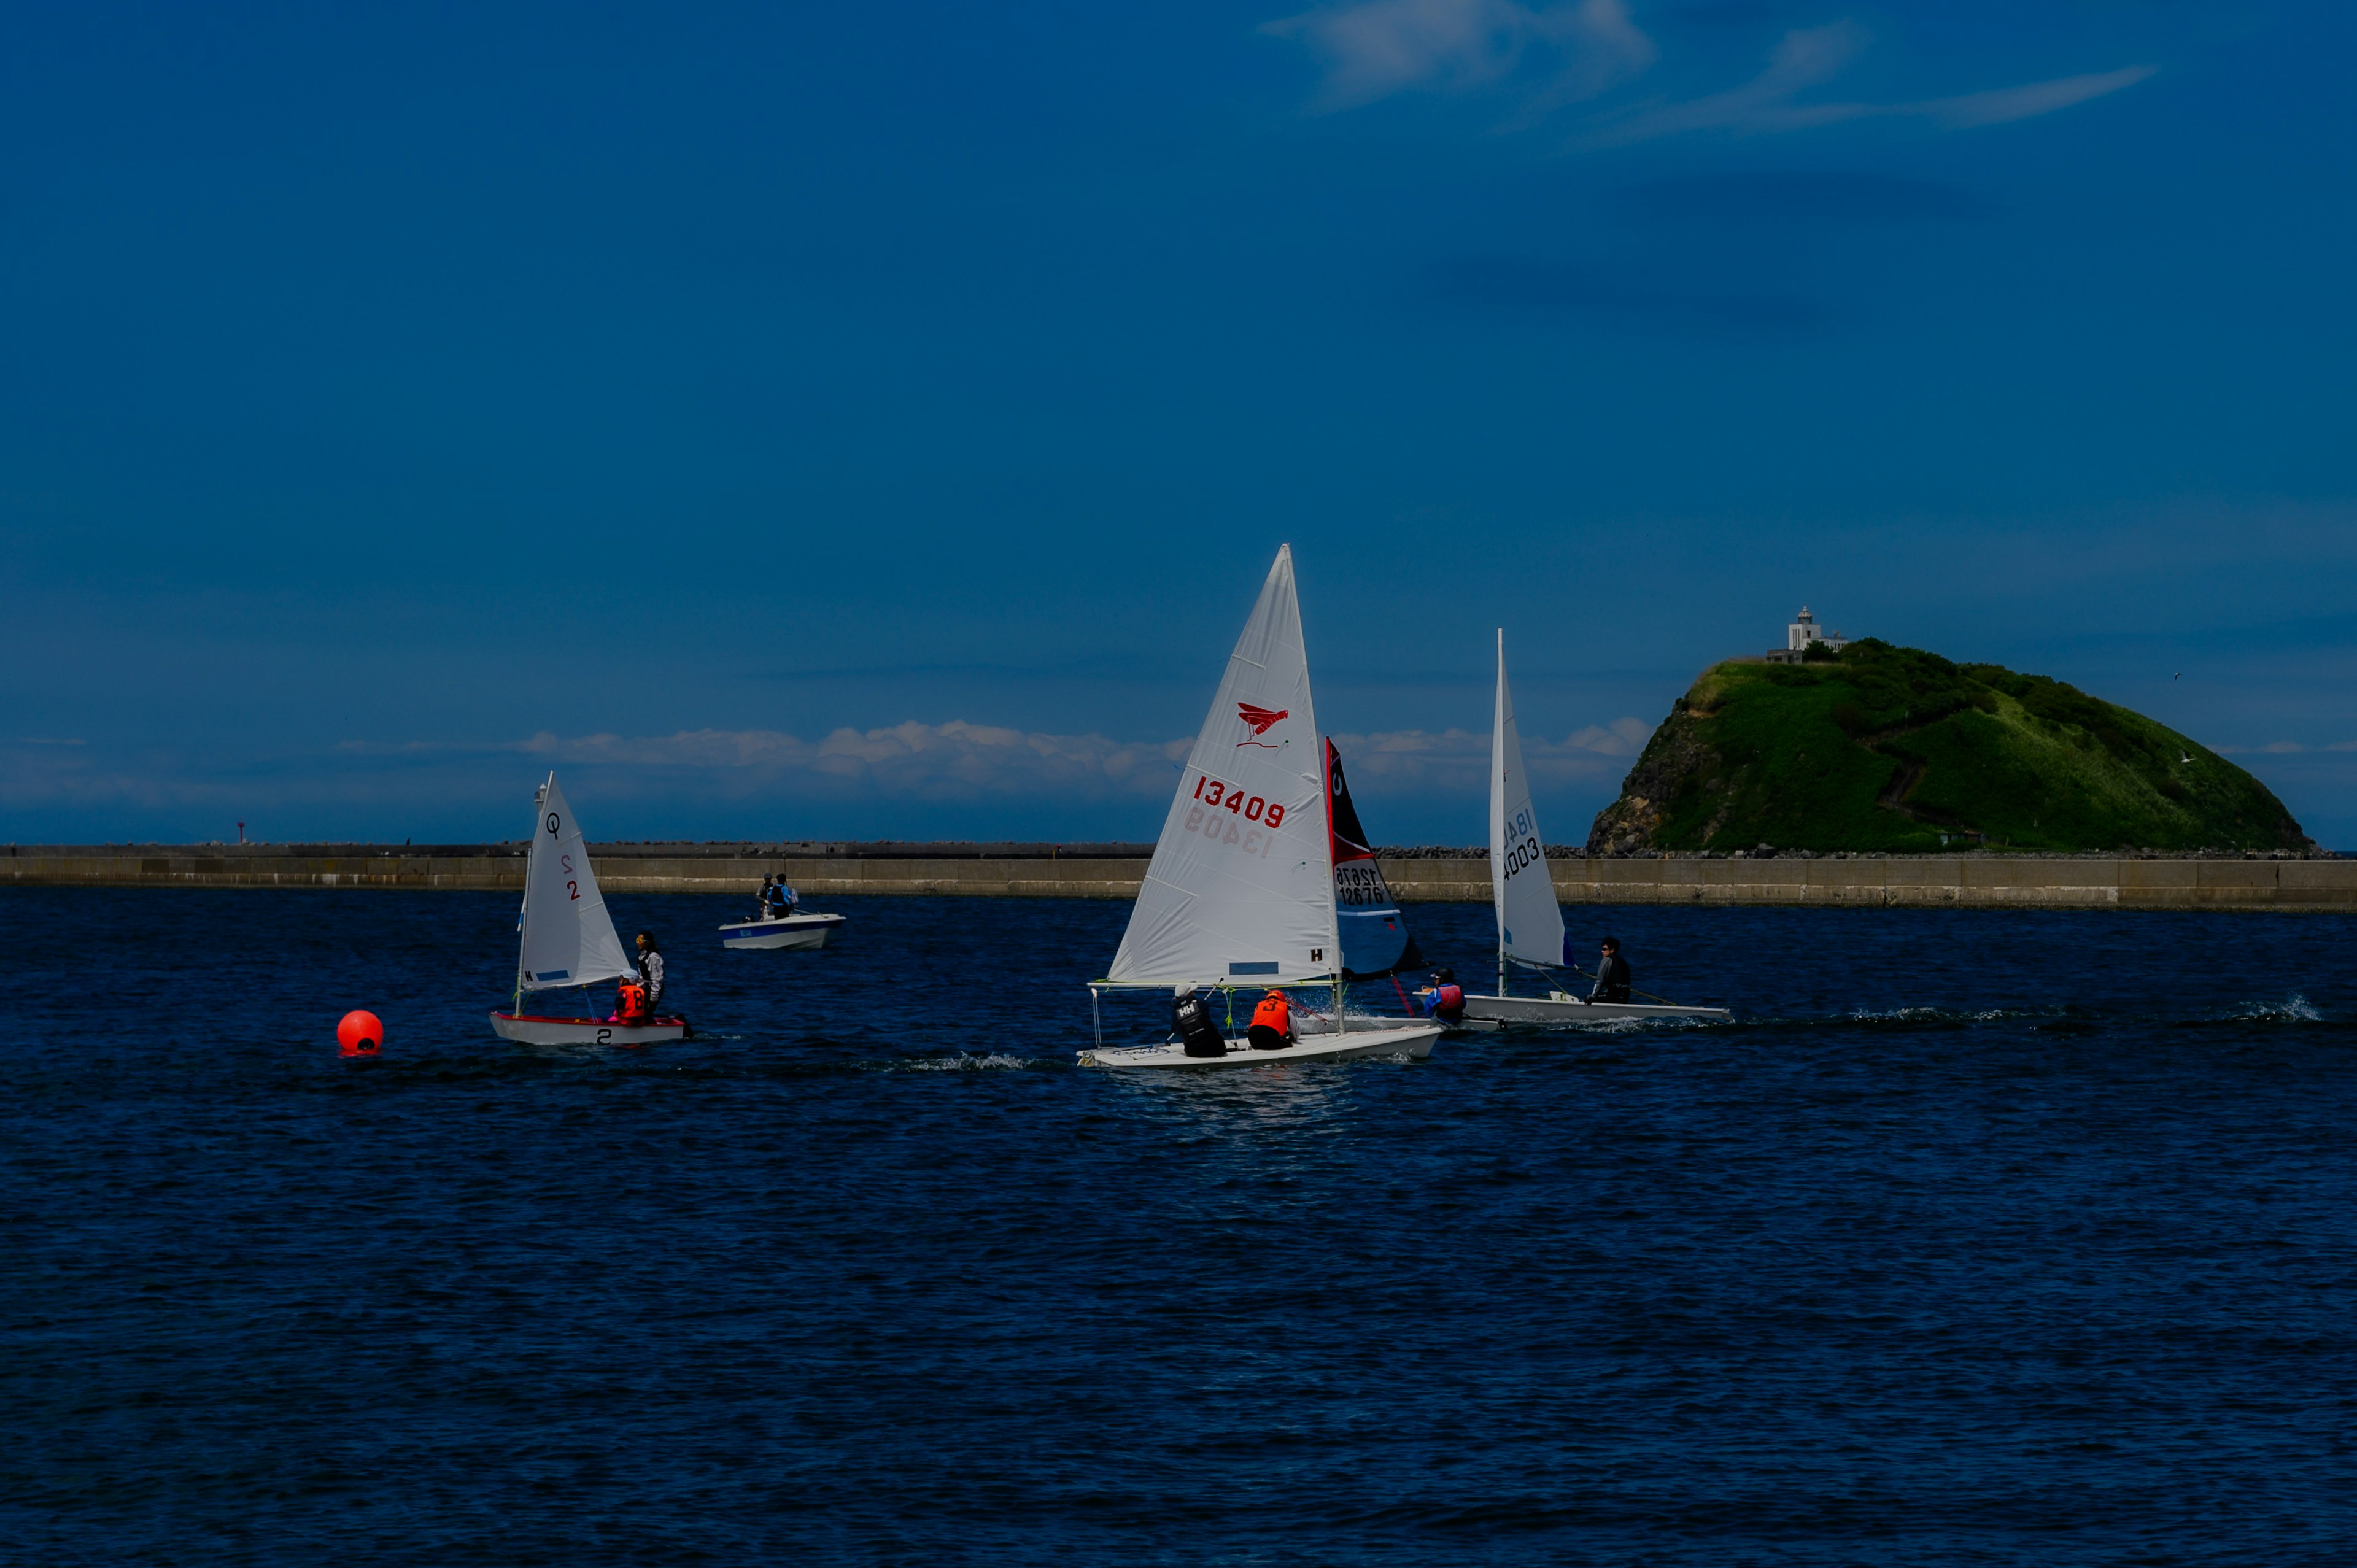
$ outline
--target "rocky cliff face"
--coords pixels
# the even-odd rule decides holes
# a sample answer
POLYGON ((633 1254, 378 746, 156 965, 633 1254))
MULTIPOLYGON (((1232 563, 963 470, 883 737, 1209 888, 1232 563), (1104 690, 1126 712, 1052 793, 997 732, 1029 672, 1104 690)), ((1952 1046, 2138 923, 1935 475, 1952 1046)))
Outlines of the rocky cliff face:
POLYGON ((1620 798, 1598 816, 1587 843, 1590 854, 1772 848, 1905 853, 1975 844, 2055 851, 2316 849, 2281 803, 2251 774, 2174 731, 2058 682, 1866 639, 1836 660, 1795 666, 1730 661, 1706 671, 1657 729, 1625 780, 1620 798))

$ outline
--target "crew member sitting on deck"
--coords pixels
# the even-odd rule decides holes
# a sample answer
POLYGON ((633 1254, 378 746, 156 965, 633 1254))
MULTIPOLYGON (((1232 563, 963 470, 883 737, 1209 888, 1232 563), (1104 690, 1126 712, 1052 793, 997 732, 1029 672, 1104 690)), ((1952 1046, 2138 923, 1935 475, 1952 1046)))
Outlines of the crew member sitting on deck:
POLYGON ((1290 1019, 1288 1001, 1281 989, 1270 989, 1254 1009, 1248 1032, 1250 1048, 1260 1050, 1281 1050, 1295 1043, 1296 1038, 1290 1019))
POLYGON ((1188 1057, 1220 1058, 1226 1054, 1226 1043, 1220 1027, 1210 1016, 1208 1009, 1189 986, 1181 985, 1175 988, 1173 1005, 1173 1025, 1188 1057))
POLYGON ((637 934, 636 944, 640 957, 640 972, 646 993, 646 1006, 649 1015, 653 1015, 661 1004, 665 984, 663 958, 658 950, 651 932, 642 930, 637 934))
POLYGON ((1602 939, 1599 963, 1595 983, 1587 1002, 1625 1003, 1631 1001, 1631 972, 1630 964, 1620 954, 1620 945, 1617 938, 1608 936, 1602 939))
POLYGON ((625 977, 618 987, 615 1010, 608 1022, 630 1026, 645 1024, 650 1016, 646 988, 634 978, 625 977))
POLYGON ((1453 1025, 1462 1019, 1464 1009, 1464 993, 1457 983, 1452 969, 1437 968, 1432 973, 1432 983, 1419 989, 1415 994, 1420 1000, 1425 1015, 1453 1025))

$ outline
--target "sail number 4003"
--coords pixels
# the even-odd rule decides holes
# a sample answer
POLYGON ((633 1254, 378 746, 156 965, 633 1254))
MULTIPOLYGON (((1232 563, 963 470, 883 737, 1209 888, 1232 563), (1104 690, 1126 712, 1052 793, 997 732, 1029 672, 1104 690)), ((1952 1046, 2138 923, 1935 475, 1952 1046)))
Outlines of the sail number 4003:
POLYGON ((1257 795, 1247 797, 1242 789, 1233 788, 1206 775, 1199 779, 1193 798, 1210 807, 1222 809, 1247 821, 1261 822, 1273 829, 1280 825, 1286 813, 1284 804, 1268 801, 1257 795))
POLYGON ((1534 822, 1531 812, 1525 810, 1516 813, 1512 820, 1505 824, 1505 835, 1515 841, 1506 852, 1503 865, 1504 877, 1511 878, 1523 870, 1544 861, 1544 850, 1535 836, 1534 822))

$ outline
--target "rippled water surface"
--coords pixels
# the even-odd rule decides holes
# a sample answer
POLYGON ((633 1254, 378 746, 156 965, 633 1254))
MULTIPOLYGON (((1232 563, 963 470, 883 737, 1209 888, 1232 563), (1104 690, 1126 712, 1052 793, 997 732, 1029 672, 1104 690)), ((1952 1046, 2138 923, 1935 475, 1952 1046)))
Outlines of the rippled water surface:
MULTIPOLYGON (((1427 1060, 1126 1077, 1071 1066, 1127 907, 1090 901, 848 900, 849 940, 820 954, 724 954, 712 930, 740 901, 616 897, 621 926, 662 936, 679 1002, 710 1038, 635 1051, 511 1047, 485 1026, 512 972, 513 900, 460 894, 16 891, 0 895, 17 987, 0 1035, 0 1556, 25 1563, 2339 1563, 2356 1559, 2357 1005, 2342 917, 1571 909, 1575 932, 1625 938, 1641 986, 1738 1008, 1736 1025, 1448 1038, 1427 1060), (332 1026, 354 1004, 385 1017, 385 1060, 339 1062, 332 1026)), ((1413 907, 1425 948, 1478 972, 1491 935, 1486 908, 1413 907)), ((1109 1038, 1159 1037, 1157 1003, 1107 1009, 1109 1038)))

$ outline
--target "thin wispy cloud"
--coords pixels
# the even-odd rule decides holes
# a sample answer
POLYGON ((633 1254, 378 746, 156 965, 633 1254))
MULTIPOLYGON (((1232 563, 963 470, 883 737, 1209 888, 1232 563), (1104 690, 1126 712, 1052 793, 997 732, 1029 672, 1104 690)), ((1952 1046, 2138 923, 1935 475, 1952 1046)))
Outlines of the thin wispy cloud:
POLYGON ((1864 32, 1846 21, 1786 33, 1758 76, 1735 89, 1690 100, 1623 111, 1580 139, 1588 146, 1620 145, 1710 130, 1741 135, 1773 134, 1871 118, 1912 117, 1958 130, 2045 115, 2121 90, 2151 77, 2157 67, 2141 65, 1947 97, 1887 103, 1849 101, 1808 101, 1803 95, 1834 81, 1867 47, 1864 32))
MULTIPOLYGON (((1324 64, 1325 75, 1314 107, 1324 113, 1355 108, 1404 92, 1511 89, 1517 105, 1511 123, 1523 126, 1644 75, 1660 59, 1660 46, 1631 19, 1624 0, 1591 0, 1537 7, 1509 0, 1366 0, 1362 4, 1324 6, 1264 25, 1264 33, 1303 42, 1324 64)), ((1886 102, 1811 99, 1866 51, 1867 34, 1847 19, 1785 33, 1760 74, 1736 87, 1681 101, 1652 102, 1606 113, 1574 145, 1595 148, 1703 132, 1767 135, 1867 119, 1910 118, 1953 130, 1992 125, 2050 114, 2125 89, 2150 77, 2158 68, 2142 64, 1943 97, 1886 102)))
POLYGON ((1511 0, 1370 0, 1363 4, 1326 6, 1264 25, 1265 33, 1302 40, 1327 66, 1318 107, 1331 111, 1354 107, 1408 90, 1459 91, 1501 81, 1535 63, 1546 73, 1535 91, 1544 101, 1564 102, 1587 97, 1644 71, 1657 58, 1656 45, 1631 20, 1624 0, 1586 0, 1549 6, 1528 6, 1511 0))

